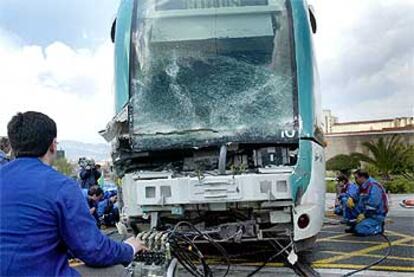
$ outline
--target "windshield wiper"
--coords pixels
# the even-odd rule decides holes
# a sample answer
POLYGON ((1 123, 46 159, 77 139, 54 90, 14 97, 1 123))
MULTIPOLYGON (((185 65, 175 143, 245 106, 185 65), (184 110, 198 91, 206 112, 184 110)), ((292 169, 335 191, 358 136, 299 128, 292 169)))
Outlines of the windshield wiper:
POLYGON ((214 129, 208 128, 201 128, 197 129, 190 129, 178 130, 167 132, 160 132, 141 134, 137 134, 143 136, 164 135, 171 135, 176 134, 180 135, 189 133, 204 132, 208 132, 219 133, 219 131, 214 129))
POLYGON ((162 135, 179 134, 193 133, 198 132, 209 132, 218 133, 219 131, 214 129, 208 128, 200 128, 198 129, 193 129, 177 130, 169 132, 156 132, 155 135, 162 135))

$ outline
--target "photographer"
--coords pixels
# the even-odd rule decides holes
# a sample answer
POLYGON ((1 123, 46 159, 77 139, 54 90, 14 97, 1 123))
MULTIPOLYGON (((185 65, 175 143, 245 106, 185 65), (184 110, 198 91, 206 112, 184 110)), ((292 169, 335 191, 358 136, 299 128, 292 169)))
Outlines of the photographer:
POLYGON ((80 184, 82 189, 89 189, 90 187, 98 184, 98 180, 101 176, 101 173, 97 168, 94 161, 93 160, 83 161, 80 159, 79 163, 81 167, 81 169, 79 175, 81 182, 80 184))

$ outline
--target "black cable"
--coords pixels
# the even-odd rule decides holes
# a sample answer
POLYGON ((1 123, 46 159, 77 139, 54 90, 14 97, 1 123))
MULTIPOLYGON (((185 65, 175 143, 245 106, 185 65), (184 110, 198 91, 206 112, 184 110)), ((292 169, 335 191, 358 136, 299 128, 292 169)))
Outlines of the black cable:
POLYGON ((385 239, 388 244, 387 253, 380 259, 360 269, 353 271, 350 272, 344 275, 343 276, 343 277, 347 277, 355 274, 359 272, 364 271, 382 262, 386 259, 388 258, 388 257, 391 253, 392 246, 391 242, 387 236, 382 233, 380 235, 385 239))
POLYGON ((205 277, 206 275, 205 273, 200 271, 193 263, 191 260, 188 260, 188 257, 183 256, 183 253, 176 251, 173 255, 182 266, 192 275, 198 277, 205 277))
POLYGON ((210 270, 202 254, 196 246, 189 239, 182 236, 180 238, 180 234, 178 234, 170 239, 170 244, 173 250, 173 254, 184 268, 194 276, 201 277, 210 276, 210 270), (203 267, 203 272, 201 272, 193 262, 194 258, 199 261, 200 261, 203 267), (187 247, 191 245, 191 250, 187 247))
POLYGON ((268 263, 275 259, 276 257, 280 255, 284 252, 285 252, 288 247, 292 246, 293 243, 292 242, 287 245, 287 246, 283 248, 278 252, 267 259, 263 264, 258 267, 253 271, 246 276, 249 277, 250 277, 254 275, 264 268, 267 264, 268 263))
POLYGON ((177 255, 177 260, 181 263, 186 264, 194 270, 189 271, 195 276, 212 276, 211 270, 205 260, 204 256, 194 243, 188 238, 184 235, 178 233, 169 240, 175 242, 176 240, 176 246, 175 250, 177 255), (199 272, 196 265, 194 265, 192 258, 194 258, 202 263, 203 269, 203 273, 199 272), (192 253, 193 257, 189 257, 192 253), (181 246, 184 244, 184 247, 181 246), (188 248, 191 247, 191 249, 188 248))
MULTIPOLYGON (((185 225, 189 227, 194 231, 201 237, 205 239, 221 253, 227 264, 227 269, 223 276, 223 277, 227 276, 230 270, 231 265, 229 256, 224 248, 206 233, 202 232, 191 223, 187 221, 181 221, 176 224, 173 229, 169 235, 169 239, 175 240, 175 239, 179 238, 187 242, 193 249, 197 250, 198 257, 203 266, 205 276, 213 276, 210 268, 205 260, 203 255, 192 241, 184 235, 177 231, 181 225, 185 225)), ((176 259, 181 263, 181 257, 176 259)), ((186 263, 191 261, 185 260, 186 263)), ((198 276, 197 274, 193 276, 198 276)))

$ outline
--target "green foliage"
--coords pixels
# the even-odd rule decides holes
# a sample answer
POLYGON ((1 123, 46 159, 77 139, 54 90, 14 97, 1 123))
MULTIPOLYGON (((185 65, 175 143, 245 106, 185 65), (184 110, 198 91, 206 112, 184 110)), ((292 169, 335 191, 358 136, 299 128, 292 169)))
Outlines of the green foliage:
POLYGON ((74 166, 68 162, 68 160, 64 158, 59 158, 54 161, 53 166, 54 168, 63 174, 67 176, 72 176, 74 173, 74 166))
POLYGON ((381 179, 381 175, 379 171, 374 165, 368 164, 363 164, 362 168, 369 173, 369 175, 375 178, 376 179, 381 179))
POLYGON ((326 166, 327 170, 335 171, 339 171, 347 175, 349 175, 350 171, 353 169, 359 168, 360 167, 360 163, 358 158, 357 158, 353 155, 347 155, 341 154, 336 156, 335 156, 330 159, 326 162, 326 166))
POLYGON ((384 180, 390 180, 390 174, 399 174, 404 173, 407 169, 407 164, 411 158, 410 155, 412 156, 412 147, 405 144, 401 141, 402 137, 398 135, 395 135, 389 138, 384 138, 382 137, 377 140, 363 143, 363 146, 367 148, 369 152, 369 156, 361 153, 354 153, 353 156, 361 161, 365 162, 370 165, 375 167, 380 175, 384 180))
POLYGON ((414 181, 414 146, 409 146, 407 150, 407 153, 406 160, 401 163, 401 175, 405 177, 407 180, 414 181))
POLYGON ((326 191, 329 193, 336 193, 336 182, 334 181, 326 181, 326 191))
POLYGON ((414 180, 407 180, 409 179, 402 177, 404 176, 397 176, 391 180, 384 183, 386 189, 390 191, 392 193, 414 193, 414 180))

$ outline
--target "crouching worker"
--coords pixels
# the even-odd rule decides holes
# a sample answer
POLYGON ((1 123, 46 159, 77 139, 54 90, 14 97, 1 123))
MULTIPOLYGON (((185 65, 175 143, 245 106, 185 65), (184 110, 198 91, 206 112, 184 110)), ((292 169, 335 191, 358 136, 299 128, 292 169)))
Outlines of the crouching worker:
MULTIPOLYGON (((98 186, 94 185, 96 186, 91 186, 87 191, 86 195, 85 196, 89 209, 91 215, 95 218, 98 228, 101 226, 100 217, 98 211, 98 207, 100 202, 103 198, 104 197, 104 193, 102 189, 98 186)), ((86 189, 82 190, 85 191, 86 189)))
POLYGON ((0 168, 0 276, 80 276, 78 272, 69 266, 68 259, 69 250, 76 258, 91 266, 109 266, 117 264, 129 264, 133 259, 136 252, 145 250, 145 246, 138 240, 131 238, 124 242, 116 242, 103 235, 97 227, 94 219, 90 214, 89 210, 78 184, 74 181, 56 171, 51 167, 57 152, 57 130, 55 122, 46 115, 35 112, 18 113, 7 125, 9 139, 16 159, 0 168))
POLYGON ((357 185, 349 181, 349 179, 345 174, 341 174, 337 176, 336 180, 340 189, 338 197, 337 196, 338 204, 335 208, 335 213, 343 217, 342 223, 347 223, 355 219, 357 215, 354 210, 355 206, 358 201, 359 189, 357 185))
POLYGON ((99 202, 98 206, 98 210, 97 210, 99 218, 100 218, 102 223, 106 226, 115 226, 116 223, 120 220, 119 209, 118 210, 117 196, 115 195, 110 195, 109 197, 99 202))
POLYGON ((374 179, 370 177, 368 173, 362 170, 357 170, 354 174, 355 180, 359 187, 360 194, 359 195, 359 200, 354 210, 355 213, 358 214, 355 221, 347 231, 355 233, 356 235, 365 236, 380 234, 384 232, 384 226, 385 218, 388 212, 388 202, 387 195, 383 186, 374 179))

